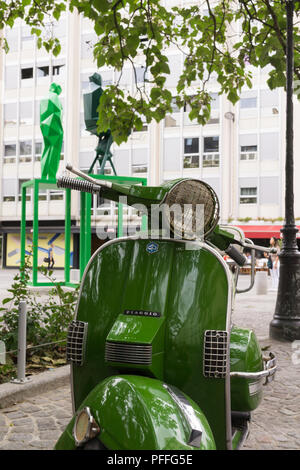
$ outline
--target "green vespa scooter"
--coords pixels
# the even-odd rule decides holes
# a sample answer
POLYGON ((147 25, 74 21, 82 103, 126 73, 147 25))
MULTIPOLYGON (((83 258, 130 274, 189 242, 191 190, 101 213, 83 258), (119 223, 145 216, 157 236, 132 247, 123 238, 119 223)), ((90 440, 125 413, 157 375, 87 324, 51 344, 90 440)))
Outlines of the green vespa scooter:
MULTIPOLYGON (((71 366, 72 399, 74 415, 55 446, 55 450, 86 449, 131 450, 200 450, 240 448, 248 434, 251 411, 257 408, 262 398, 263 385, 274 378, 277 363, 274 355, 264 358, 254 332, 233 326, 231 319, 239 266, 245 263, 243 248, 268 251, 265 247, 259 247, 245 241, 242 232, 219 226, 219 204, 217 196, 210 186, 202 181, 191 179, 182 179, 168 182, 159 187, 126 186, 105 181, 98 181, 69 166, 67 168, 81 178, 62 177, 57 181, 60 187, 100 194, 105 198, 118 201, 119 196, 126 196, 129 205, 139 204, 149 216, 150 232, 148 236, 121 238, 108 241, 93 254, 84 272, 75 317, 69 328, 67 344, 67 358, 71 366), (234 261, 234 269, 223 259, 226 252, 234 261), (178 207, 183 209, 183 214, 175 216, 178 207), (166 225, 171 233, 166 237, 166 225), (201 222, 197 229, 197 216, 201 222)), ((252 273, 254 273, 254 256, 252 256, 252 273)))

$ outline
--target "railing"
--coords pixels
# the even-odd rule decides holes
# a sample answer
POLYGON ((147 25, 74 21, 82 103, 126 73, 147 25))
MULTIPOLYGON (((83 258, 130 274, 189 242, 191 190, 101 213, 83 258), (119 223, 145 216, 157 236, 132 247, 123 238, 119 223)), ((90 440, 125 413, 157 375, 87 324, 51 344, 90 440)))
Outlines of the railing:
MULTIPOLYGON (((67 335, 65 339, 52 342, 44 343, 37 345, 27 347, 26 343, 27 343, 26 327, 27 323, 27 306, 26 301, 20 301, 19 307, 18 330, 18 349, 15 350, 5 351, 5 354, 11 354, 17 352, 17 378, 10 381, 16 384, 24 384, 30 381, 31 379, 30 377, 26 377, 26 351, 56 344, 63 343, 67 341, 67 335)), ((58 309, 62 306, 57 306, 58 309)), ((69 303, 64 305, 70 305, 69 303)), ((56 308, 53 305, 52 308, 56 308)))

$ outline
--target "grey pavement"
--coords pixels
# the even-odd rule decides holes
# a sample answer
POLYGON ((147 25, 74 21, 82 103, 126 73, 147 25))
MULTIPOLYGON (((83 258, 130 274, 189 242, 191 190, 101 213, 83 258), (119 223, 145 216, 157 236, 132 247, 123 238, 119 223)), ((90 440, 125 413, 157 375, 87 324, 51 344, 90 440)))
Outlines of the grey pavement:
MULTIPOLYGON (((254 330, 266 354, 269 350, 276 354, 278 362, 278 370, 274 381, 264 388, 264 397, 261 404, 252 414, 249 437, 244 446, 245 450, 300 450, 300 342, 280 342, 269 338, 269 324, 273 317, 276 298, 276 292, 269 291, 265 294, 257 295, 255 285, 251 292, 237 295, 233 317, 233 323, 242 328, 250 328, 254 330)), ((53 449, 54 444, 71 417, 72 413, 71 409, 70 386, 65 383, 54 388, 52 383, 52 389, 39 392, 30 397, 26 397, 23 401, 12 404, 0 410, 0 449, 17 449, 28 450, 53 449)), ((241 276, 240 281, 241 286, 249 282, 248 276, 241 276)))

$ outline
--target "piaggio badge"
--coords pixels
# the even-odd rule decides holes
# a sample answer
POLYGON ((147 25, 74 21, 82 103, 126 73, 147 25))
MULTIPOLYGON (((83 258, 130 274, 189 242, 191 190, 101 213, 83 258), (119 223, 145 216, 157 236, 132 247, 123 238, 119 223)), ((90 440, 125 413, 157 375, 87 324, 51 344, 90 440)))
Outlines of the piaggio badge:
POLYGON ((151 254, 152 254, 158 251, 159 247, 159 245, 158 244, 154 242, 151 242, 147 244, 146 251, 151 254))

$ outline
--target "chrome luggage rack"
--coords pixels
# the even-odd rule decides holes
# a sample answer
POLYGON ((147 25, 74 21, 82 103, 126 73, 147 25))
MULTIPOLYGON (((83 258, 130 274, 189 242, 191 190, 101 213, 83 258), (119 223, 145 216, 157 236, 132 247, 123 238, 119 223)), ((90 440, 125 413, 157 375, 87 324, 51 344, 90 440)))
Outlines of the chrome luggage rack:
POLYGON ((265 381, 263 385, 265 385, 269 383, 274 380, 276 369, 277 369, 276 358, 274 354, 270 352, 268 357, 263 357, 264 370, 257 372, 237 372, 235 371, 230 373, 230 377, 238 377, 248 379, 252 379, 257 380, 265 377, 265 381))

